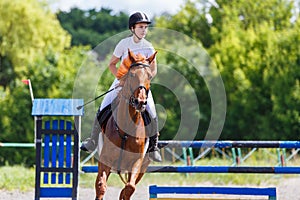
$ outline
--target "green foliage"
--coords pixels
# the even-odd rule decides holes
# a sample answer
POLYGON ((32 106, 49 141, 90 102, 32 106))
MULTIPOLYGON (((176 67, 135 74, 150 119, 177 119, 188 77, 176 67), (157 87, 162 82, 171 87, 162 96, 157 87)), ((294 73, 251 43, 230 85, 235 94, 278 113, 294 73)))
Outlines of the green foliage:
MULTIPOLYGON (((31 114, 31 108, 32 104, 28 87, 20 81, 28 78, 31 80, 35 98, 71 98, 74 78, 81 63, 88 49, 82 47, 70 48, 70 37, 65 30, 62 29, 54 14, 49 11, 44 5, 34 0, 21 1, 17 0, 12 1, 4 0, 0 2, 0 65, 0 111, 2 115, 0 122, 0 142, 34 142, 34 123, 31 114)), ((35 161, 34 149, 25 149, 1 148, 0 155, 0 165, 9 164, 23 163, 27 165, 33 165, 35 161)))
POLYGON ((27 71, 28 64, 32 63, 36 58, 43 57, 47 54, 49 55, 62 50, 69 45, 70 38, 64 30, 60 26, 54 15, 35 0, 28 0, 24 1, 16 0, 12 1, 6 0, 0 1, 0 37, 0 50, 1 48, 0 57, 1 61, 4 60, 5 65, 1 65, 1 72, 8 73, 9 78, 1 77, 0 82, 2 87, 12 86, 13 79, 22 78, 23 73, 27 71))
POLYGON ((290 23, 292 5, 284 1, 270 1, 257 2, 249 1, 240 1, 234 2, 236 11, 232 13, 232 5, 224 4, 219 4, 224 11, 223 14, 222 34, 215 32, 220 40, 209 50, 222 74, 228 95, 228 104, 227 121, 224 131, 224 138, 237 139, 266 139, 298 140, 299 126, 296 128, 295 124, 299 124, 299 102, 295 101, 292 92, 300 78, 297 68, 299 68, 299 53, 297 44, 294 42, 299 40, 297 32, 299 28, 298 23, 294 24, 290 23), (280 103, 276 99, 283 99, 280 103), (281 112, 277 109, 282 108, 281 112), (241 134, 237 135, 236 132, 241 134))
POLYGON ((128 28, 128 15, 123 12, 113 15, 111 9, 102 8, 98 11, 94 9, 89 10, 85 11, 77 8, 72 8, 69 12, 65 12, 61 11, 56 14, 59 20, 64 29, 68 31, 72 36, 72 45, 90 45, 94 48, 101 42, 107 38, 128 28))
MULTIPOLYGON (((298 44, 299 38, 299 23, 298 16, 291 16, 295 8, 293 2, 272 0, 260 1, 232 1, 221 1, 216 1, 217 6, 202 3, 205 1, 187 1, 186 5, 174 16, 163 16, 157 19, 157 26, 168 27, 183 32, 201 42, 205 46, 221 74, 225 85, 227 97, 227 114, 225 126, 220 139, 229 139, 236 140, 241 139, 264 140, 298 140, 300 131, 299 108, 299 75, 300 57, 298 44), (212 21, 205 20, 209 13, 212 21), (292 17, 298 20, 291 22, 292 17), (192 23, 197 20, 197 25, 192 23)), ((169 61, 182 68, 186 68, 175 58, 169 61)), ((203 102, 204 111, 210 111, 209 102, 203 102)), ((201 85, 197 91, 202 92, 205 86, 201 85)), ((209 112, 201 112, 202 116, 209 116, 209 112)))
MULTIPOLYGON (((166 117, 166 121, 161 133, 160 139, 173 139, 179 132, 183 132, 177 139, 185 140, 187 135, 195 134, 194 124, 194 120, 200 120, 205 123, 199 125, 198 132, 199 134, 208 129, 207 124, 209 124, 209 117, 206 119, 204 114, 200 116, 199 109, 195 109, 196 105, 190 105, 194 103, 193 92, 197 91, 195 95, 196 100, 199 102, 200 109, 205 114, 205 107, 202 106, 202 101, 207 98, 207 88, 201 89, 202 86, 205 85, 204 80, 199 74, 199 72, 185 59, 194 57, 193 56, 193 46, 189 46, 186 48, 181 47, 181 51, 186 52, 186 58, 181 57, 176 54, 176 50, 174 49, 172 53, 166 51, 162 56, 160 51, 158 68, 160 67, 160 63, 165 63, 169 66, 167 68, 163 66, 159 69, 159 73, 155 79, 159 83, 164 83, 164 80, 172 80, 172 87, 168 88, 158 85, 154 85, 151 89, 155 98, 155 102, 162 105, 164 108, 167 116, 163 116, 162 113, 158 112, 159 119, 166 117), (188 112, 187 120, 181 117, 188 112), (176 72, 181 75, 177 77, 176 72), (184 77, 185 82, 181 79, 184 77), (172 73, 174 69, 176 73, 172 73), (157 95, 162 94, 164 95, 157 95)), ((197 139, 203 138, 204 135, 198 134, 197 139)), ((177 48, 176 45, 172 47, 177 48)))
POLYGON ((158 27, 170 28, 176 30, 177 30, 193 38, 201 41, 204 47, 208 47, 210 46, 212 42, 212 38, 210 32, 210 25, 205 16, 205 9, 198 9, 197 3, 193 1, 186 1, 185 5, 183 7, 179 12, 172 16, 168 15, 163 15, 155 19, 156 25, 158 27))

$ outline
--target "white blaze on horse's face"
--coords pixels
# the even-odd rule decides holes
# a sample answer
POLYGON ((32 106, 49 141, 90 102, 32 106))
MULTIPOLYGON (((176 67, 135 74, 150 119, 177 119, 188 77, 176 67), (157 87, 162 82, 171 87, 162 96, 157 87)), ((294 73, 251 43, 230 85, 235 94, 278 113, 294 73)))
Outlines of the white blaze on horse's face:
POLYGON ((150 82, 152 78, 152 72, 150 68, 150 64, 155 58, 157 52, 156 52, 148 58, 147 58, 141 54, 136 55, 128 49, 128 57, 131 62, 130 65, 128 74, 128 78, 127 82, 129 85, 130 90, 132 94, 131 93, 130 101, 130 105, 134 107, 136 111, 142 112, 145 111, 146 106, 147 102, 148 92, 150 88, 150 82))
POLYGON ((131 88, 134 90, 132 95, 131 104, 136 110, 136 111, 141 112, 145 111, 147 103, 148 92, 150 88, 151 72, 149 68, 142 65, 139 65, 134 67, 130 70, 131 84, 131 88))

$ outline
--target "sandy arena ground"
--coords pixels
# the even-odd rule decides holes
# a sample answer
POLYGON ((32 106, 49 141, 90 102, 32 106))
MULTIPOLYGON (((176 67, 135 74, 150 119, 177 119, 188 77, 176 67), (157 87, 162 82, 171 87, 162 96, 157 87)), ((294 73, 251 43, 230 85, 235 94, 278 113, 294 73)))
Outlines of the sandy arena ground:
MULTIPOLYGON (((300 200, 300 176, 296 178, 284 179, 277 187, 277 192, 278 200, 300 200)), ((0 200, 33 200, 34 198, 34 192, 33 190, 28 192, 12 191, 8 191, 0 190, 0 200)), ((138 186, 136 191, 132 199, 133 200, 145 200, 149 199, 148 188, 149 187, 143 186, 138 186)), ((79 200, 94 200, 95 196, 94 195, 94 189, 92 188, 86 189, 88 188, 83 188, 79 190, 79 200)), ((105 200, 118 200, 118 196, 121 189, 113 187, 109 187, 106 195, 105 200)), ((58 200, 63 200, 61 199, 55 198, 58 200)), ((267 187, 271 187, 273 186, 269 186, 267 187)), ((245 199, 245 195, 244 198, 242 199, 245 199)))

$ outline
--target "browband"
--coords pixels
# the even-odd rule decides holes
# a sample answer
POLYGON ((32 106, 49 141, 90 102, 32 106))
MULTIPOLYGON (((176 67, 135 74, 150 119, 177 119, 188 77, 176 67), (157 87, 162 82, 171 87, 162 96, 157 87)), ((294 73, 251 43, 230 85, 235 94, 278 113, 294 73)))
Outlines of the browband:
POLYGON ((141 65, 144 67, 150 67, 150 65, 148 64, 142 63, 136 62, 138 63, 132 63, 130 66, 130 68, 141 65))

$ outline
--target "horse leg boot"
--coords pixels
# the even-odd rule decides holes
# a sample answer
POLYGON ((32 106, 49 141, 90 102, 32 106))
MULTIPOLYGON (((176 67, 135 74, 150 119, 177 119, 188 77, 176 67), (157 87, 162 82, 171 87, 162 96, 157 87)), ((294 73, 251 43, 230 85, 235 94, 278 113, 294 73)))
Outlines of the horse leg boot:
POLYGON ((149 146, 147 152, 148 154, 149 152, 149 158, 153 161, 157 162, 161 162, 162 160, 160 153, 160 151, 158 147, 158 138, 159 134, 158 129, 158 121, 157 117, 151 120, 152 131, 153 130, 150 134, 149 141, 149 146), (154 133, 152 132, 156 133, 154 135, 150 135, 154 133))

